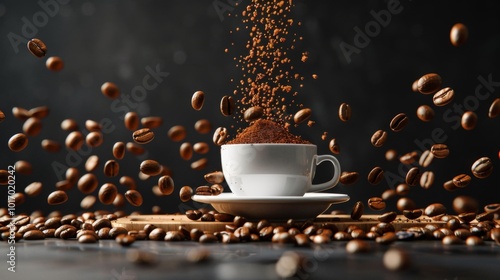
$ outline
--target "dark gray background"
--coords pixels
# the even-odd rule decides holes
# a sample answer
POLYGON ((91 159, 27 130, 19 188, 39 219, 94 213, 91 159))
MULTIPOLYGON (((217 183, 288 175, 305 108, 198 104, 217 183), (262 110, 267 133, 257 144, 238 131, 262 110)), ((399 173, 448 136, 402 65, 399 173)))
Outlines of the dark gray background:
MULTIPOLYGON (((6 120, 0 124, 0 168, 5 169, 21 158, 33 163, 34 174, 16 176, 17 191, 22 191, 29 182, 40 181, 44 184, 43 193, 37 197, 28 197, 26 203, 15 209, 18 213, 36 210, 72 212, 81 211, 78 204, 84 196, 75 187, 68 192, 69 202, 59 206, 47 206, 46 199, 59 179, 51 166, 55 161, 66 165, 67 149, 53 155, 42 150, 39 142, 47 137, 63 143, 67 133, 59 128, 64 118, 75 118, 82 128, 86 119, 110 119, 115 127, 111 133, 106 133, 104 145, 91 150, 101 158, 100 168, 94 173, 104 182, 118 183, 118 178, 105 178, 102 173, 102 163, 112 158, 111 147, 117 141, 131 141, 131 133, 124 128, 120 113, 112 109, 112 102, 100 93, 101 83, 108 81, 117 82, 124 96, 143 81, 147 66, 171 73, 147 97, 136 110, 142 116, 162 116, 165 122, 156 131, 156 139, 146 146, 148 154, 142 158, 127 154, 121 162, 120 174, 135 177, 146 202, 139 208, 128 206, 123 210, 150 213, 152 206, 157 205, 169 213, 202 206, 193 202, 181 203, 178 197, 178 189, 185 184, 194 187, 204 184, 203 174, 220 169, 219 152, 216 146, 211 146, 208 168, 195 172, 178 155, 179 144, 168 140, 167 131, 171 126, 181 124, 188 128, 187 142, 211 141, 211 135, 198 135, 192 126, 197 119, 206 118, 212 121, 214 127, 235 124, 232 119, 223 117, 218 110, 219 98, 235 90, 229 79, 240 74, 232 58, 244 49, 233 48, 228 55, 223 52, 233 42, 241 45, 244 35, 230 35, 229 31, 241 22, 225 13, 217 13, 214 4, 226 3, 232 10, 231 1, 72 1, 64 5, 58 5, 59 9, 34 35, 48 44, 48 56, 56 55, 64 59, 65 69, 56 74, 45 69, 45 58, 39 60, 30 54, 22 42, 17 53, 7 37, 10 32, 22 36, 23 16, 33 23, 33 15, 42 10, 36 2, 0 1, 0 74, 0 108, 6 115, 6 120), (30 108, 47 104, 51 110, 49 117, 43 120, 43 131, 37 136, 31 137, 29 146, 23 152, 13 153, 6 147, 10 136, 22 130, 22 122, 12 117, 11 108, 15 106, 30 108), (141 181, 137 179, 140 162, 147 157, 156 160, 172 168, 176 191, 169 197, 155 197, 150 190, 158 178, 141 181), (197 90, 204 90, 207 96, 203 111, 196 112, 190 106, 191 94, 197 90)), ((294 1, 293 18, 304 23, 295 31, 305 39, 299 44, 294 58, 300 71, 306 78, 297 100, 313 110, 313 119, 318 123, 312 128, 303 126, 293 131, 318 145, 318 153, 329 153, 327 141, 321 141, 322 132, 328 132, 328 139, 337 138, 341 148, 339 159, 344 170, 360 172, 361 179, 353 186, 339 185, 329 192, 347 193, 352 198, 350 202, 331 208, 349 211, 356 201, 380 195, 384 190, 396 187, 397 183, 384 181, 375 187, 367 183, 366 176, 374 166, 381 166, 387 173, 398 174, 399 162, 386 162, 384 154, 388 148, 394 148, 401 154, 420 149, 414 142, 430 139, 432 129, 444 129, 451 152, 448 158, 434 161, 428 169, 436 172, 436 181, 429 191, 413 186, 409 195, 420 208, 434 202, 443 202, 451 211, 453 198, 459 195, 467 195, 477 199, 480 205, 499 201, 498 142, 499 119, 487 119, 489 104, 499 95, 497 90, 478 104, 479 123, 474 131, 452 128, 453 123, 443 118, 445 111, 473 96, 480 76, 500 82, 499 60, 500 38, 498 10, 492 1, 400 1, 401 13, 392 15, 390 22, 348 63, 339 48, 341 41, 352 45, 356 26, 362 29, 374 20, 371 13, 387 9, 387 1, 294 1), (432 105, 432 97, 411 92, 412 81, 429 72, 439 73, 443 78, 443 85, 455 88, 456 96, 452 104, 440 109, 432 105), (471 164, 481 156, 491 157, 496 172, 488 178, 481 180, 474 178, 470 185, 454 192, 444 191, 442 183, 461 173, 470 173, 471 164), (402 111, 410 117, 409 125, 399 133, 389 132, 388 142, 381 148, 372 147, 369 140, 375 130, 384 129, 388 131, 391 118, 402 111), (468 25, 470 36, 468 42, 460 48, 453 47, 449 40, 449 30, 457 21, 468 25), (416 107, 426 103, 434 107, 437 116, 431 123, 423 123, 415 117, 416 107), (343 102, 349 103, 353 111, 352 119, 343 124, 337 116, 338 107, 343 102), (299 62, 300 52, 310 52, 308 63, 299 62), (313 72, 319 76, 318 81, 310 78, 313 72)), ((87 154, 75 166, 83 173, 87 154)), ((6 206, 7 188, 3 188, 0 206, 6 206)), ((328 168, 322 166, 318 172, 326 174, 318 182, 328 175, 328 168)), ((97 203, 92 209, 114 209, 97 203)), ((395 209, 396 200, 390 200, 387 209, 395 209)), ((233 10, 239 13, 248 0, 233 10)), ((126 188, 119 186, 120 193, 124 193, 126 188)))

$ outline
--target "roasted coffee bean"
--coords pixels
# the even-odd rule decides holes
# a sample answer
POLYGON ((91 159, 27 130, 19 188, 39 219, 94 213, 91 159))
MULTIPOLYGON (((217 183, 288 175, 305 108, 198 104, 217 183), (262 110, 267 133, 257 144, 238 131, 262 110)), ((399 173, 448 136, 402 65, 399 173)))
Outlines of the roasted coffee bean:
POLYGON ((151 129, 157 128, 163 124, 163 120, 161 117, 155 116, 148 116, 150 117, 145 117, 141 118, 141 123, 143 127, 151 129))
POLYGON ((383 130, 378 130, 372 135, 371 140, 371 144, 376 147, 381 147, 386 142, 387 138, 387 132, 383 130))
POLYGON ((400 196, 404 196, 408 194, 410 190, 410 186, 408 184, 402 183, 400 185, 399 183, 397 187, 396 188, 396 194, 400 196))
POLYGON ((391 231, 387 232, 385 232, 382 236, 378 237, 375 239, 376 243, 384 245, 386 245, 390 244, 394 242, 398 239, 395 233, 391 231))
POLYGON ((36 230, 38 229, 35 225, 34 223, 31 223, 24 225, 18 228, 17 232, 23 234, 27 232, 28 231, 32 230, 36 230))
POLYGON ((411 263, 409 254, 404 250, 400 248, 391 248, 385 252, 383 257, 383 261, 385 268, 391 271, 400 271, 409 268, 411 263))
POLYGON ((41 123, 40 119, 33 117, 29 117, 24 123, 22 128, 24 133, 28 136, 35 136, 39 134, 41 130, 42 126, 42 121, 41 123))
MULTIPOLYGON (((366 234, 364 230, 358 228, 351 231, 350 234, 352 239, 364 239, 366 238, 366 234)), ((333 232, 332 235, 331 237, 333 237, 333 232)))
POLYGON ((0 170, 0 185, 8 185, 10 173, 6 170, 0 170))
POLYGON ((344 231, 338 231, 338 232, 334 234, 333 239, 339 241, 347 241, 352 239, 350 238, 352 238, 350 234, 344 231))
POLYGON ((65 143, 66 147, 72 150, 79 150, 82 146, 84 142, 84 138, 83 134, 79 131, 73 131, 69 133, 65 140, 65 143))
POLYGON ((330 151, 334 154, 339 154, 340 152, 340 147, 338 143, 337 142, 336 138, 332 138, 334 139, 331 139, 329 143, 329 147, 330 151))
POLYGON ((435 176, 433 172, 431 171, 426 171, 424 172, 423 172, 421 177, 420 178, 420 186, 425 189, 428 189, 433 185, 435 176))
POLYGON ((461 124, 462 128, 466 130, 470 130, 474 129, 477 123, 478 118, 476 114, 472 111, 466 111, 462 116, 461 120, 461 124))
POLYGON ((28 40, 27 46, 28 50, 35 56, 39 58, 43 57, 45 56, 47 52, 47 48, 43 41, 39 40, 41 39, 34 38, 29 41, 28 40))
POLYGON ((111 229, 110 227, 103 227, 97 230, 96 228, 96 230, 97 234, 99 239, 110 239, 109 233, 111 229))
POLYGON ((64 203, 68 200, 68 197, 65 191, 58 190, 49 194, 47 201, 49 205, 56 205, 64 203))
POLYGON ((415 209, 413 210, 404 210, 402 211, 404 216, 409 219, 412 220, 419 218, 421 215, 422 217, 423 211, 420 209, 415 209))
POLYGON ((77 238, 79 243, 96 243, 98 240, 95 235, 87 234, 83 234, 77 238))
POLYGON ((490 118, 494 118, 500 115, 500 98, 496 98, 492 103, 490 106, 488 114, 489 119, 490 118))
POLYGON ((443 204, 439 203, 434 203, 427 206, 424 211, 424 214, 430 217, 432 217, 444 214, 446 213, 446 208, 443 204))
POLYGON ((40 194, 42 190, 42 186, 43 186, 41 182, 32 182, 24 189, 24 193, 29 196, 31 197, 36 196, 40 194))
POLYGON ((127 112, 124 117, 124 124, 127 129, 131 131, 136 131, 139 125, 139 118, 137 113, 135 112, 127 112))
POLYGON ((119 163, 114 160, 109 160, 105 163, 104 168, 104 170, 103 171, 105 176, 109 177, 113 177, 118 175, 119 171, 119 163))
POLYGON ((412 210, 416 209, 416 205, 414 201, 409 198, 405 197, 401 197, 397 202, 397 207, 400 212, 402 212, 405 210, 412 210))
POLYGON ((230 214, 222 213, 215 213, 214 216, 215 220, 221 222, 232 222, 234 220, 234 216, 230 214))
POLYGON ((184 186, 180 189, 179 194, 180 198, 182 202, 186 202, 190 200, 193 194, 193 189, 189 186, 184 186))
POLYGON ((67 180, 63 180, 56 182, 56 189, 64 191, 66 191, 72 188, 73 184, 67 180))
POLYGON ((64 67, 64 63, 62 59, 60 57, 56 56, 51 56, 53 57, 49 57, 46 61, 46 68, 51 71, 57 72, 62 70, 64 67))
POLYGON ((216 171, 204 175, 204 179, 209 183, 214 184, 220 184, 224 182, 224 176, 222 172, 220 171, 216 171))
POLYGON ((399 132, 400 131, 407 125, 408 121, 408 117, 404 113, 400 113, 393 117, 393 118, 390 123, 390 129, 395 132, 399 132))
POLYGON ((457 23, 455 24, 454 24, 450 31, 450 40, 453 46, 458 47, 462 45, 467 41, 468 37, 468 31, 467 27, 463 24, 461 23, 457 23))
POLYGON ((469 175, 465 174, 462 174, 455 176, 452 181, 455 186, 461 188, 466 187, 470 182, 472 178, 469 175))
POLYGON ((188 142, 185 142, 181 144, 179 151, 181 158, 185 160, 190 160, 192 157, 193 153, 193 149, 192 145, 188 142))
POLYGON ((203 235, 203 231, 200 230, 196 228, 192 228, 194 229, 191 229, 190 234, 190 239, 194 241, 199 241, 200 237, 203 235))
POLYGON ((101 132, 97 131, 93 131, 88 134, 87 135, 85 139, 86 142, 89 147, 96 147, 100 146, 103 142, 103 136, 101 132))
POLYGON ((59 143, 53 140, 45 139, 41 141, 41 146, 45 151, 55 153, 59 151, 61 147, 59 143))
POLYGON ((405 180, 407 184, 411 186, 415 186, 419 183, 421 175, 421 172, 419 168, 417 167, 413 167, 407 172, 405 180))
POLYGON ((484 245, 484 240, 477 236, 468 236, 465 241, 466 245, 471 246, 475 246, 484 245))
POLYGON ((111 82, 105 82, 101 87, 101 91, 103 95, 111 99, 115 99, 120 95, 120 91, 118 87, 115 83, 111 82))
POLYGON ((205 95, 203 91, 196 91, 193 95, 191 99, 191 104, 192 108, 198 111, 202 109, 204 103, 205 97, 205 95))
POLYGON ((126 150, 131 153, 135 155, 140 155, 144 154, 145 150, 145 149, 138 145, 138 144, 130 142, 127 142, 126 145, 126 150))
POLYGON ((185 138, 187 133, 185 127, 180 125, 176 125, 176 126, 171 127, 168 132, 168 136, 172 141, 177 142, 181 141, 185 138))
POLYGON ((447 145, 443 144, 434 144, 431 148, 431 153, 437 158, 446 158, 449 154, 450 151, 449 150, 447 145))
MULTIPOLYGON (((112 225, 111 226, 111 221, 107 218, 100 218, 96 220, 92 223, 92 225, 94 228, 94 230, 98 231, 102 229, 103 228, 107 228, 111 229, 112 225)), ((109 234, 109 231, 106 233, 109 234)), ((100 238, 100 233, 99 236, 100 238)))
POLYGON ((96 201, 96 197, 92 195, 88 195, 82 199, 80 203, 80 207, 84 209, 88 209, 92 207, 95 203, 96 201))
POLYGON ((76 236, 77 229, 73 226, 71 225, 63 225, 57 229, 54 235, 54 236, 62 239, 66 239, 75 238, 76 236))
POLYGON ((388 200, 396 196, 397 194, 397 192, 396 191, 392 189, 387 189, 389 190, 384 191, 381 196, 382 199, 384 200, 388 200))
POLYGON ((417 116, 421 121, 428 122, 432 120, 434 118, 435 114, 434 110, 429 106, 427 105, 422 105, 417 108, 417 113, 416 111, 417 116))
POLYGON ((209 152, 209 145, 207 143, 203 142, 197 142, 199 143, 195 143, 192 148, 193 148, 193 151, 199 154, 205 154, 209 152))
POLYGON ((12 111, 13 116, 20 120, 24 122, 25 121, 30 117, 31 117, 28 110, 24 108, 20 107, 14 107, 13 106, 12 111))
POLYGON ((70 167, 66 170, 65 174, 66 180, 72 184, 76 183, 80 177, 80 173, 78 169, 74 167, 70 167))
POLYGON ((196 188, 195 193, 197 195, 212 195, 211 191, 209 186, 200 186, 196 188))
POLYGON ((370 246, 367 242, 360 239, 356 239, 349 241, 346 245, 346 249, 347 253, 353 254, 360 253, 365 253, 370 251, 370 246))
POLYGON ((153 160, 144 160, 140 165, 140 171, 145 174, 151 176, 155 176, 160 174, 161 172, 161 166, 157 161, 153 160))
POLYGON ((135 237, 124 233, 123 233, 116 236, 115 241, 122 246, 127 247, 134 243, 135 241, 135 237))
POLYGON ((248 122, 251 122, 261 118, 262 117, 264 113, 264 109, 262 107, 258 106, 254 106, 245 110, 243 118, 248 122))
POLYGON ((16 193, 12 195, 13 201, 15 201, 15 202, 17 206, 22 204, 24 203, 26 199, 24 193, 18 192, 16 192, 16 193))
POLYGON ((19 160, 15 162, 14 166, 17 174, 27 175, 31 175, 33 171, 33 169, 31 163, 27 161, 23 160, 19 160))
POLYGON ((233 224, 237 227, 242 227, 247 221, 248 220, 244 217, 240 216, 235 216, 233 220, 233 224))
POLYGON ((477 212, 478 208, 478 204, 477 202, 474 198, 467 196, 457 196, 453 201, 453 208, 456 213, 461 214, 459 213, 472 212, 477 212))
POLYGON ((441 77, 438 74, 434 73, 430 73, 423 76, 418 80, 417 84, 417 88, 420 93, 425 94, 431 94, 435 92, 441 87, 442 81, 441 77))
POLYGON ((115 207, 120 208, 125 206, 125 200, 126 200, 124 196, 125 195, 123 195, 119 193, 118 193, 112 203, 115 207))
POLYGON ((197 132, 201 134, 206 134, 210 132, 212 128, 212 126, 209 120, 205 119, 200 119, 195 123, 194 127, 197 132))
POLYGON ((392 149, 390 149, 386 151, 385 156, 386 160, 388 161, 392 161, 396 159, 398 155, 396 150, 392 149))
POLYGON ((85 121, 85 127, 88 131, 93 132, 98 131, 99 133, 102 129, 102 126, 96 121, 89 119, 85 121))
POLYGON ((350 105, 346 103, 342 103, 339 108, 338 115, 341 121, 346 122, 351 118, 351 114, 352 114, 350 105))
POLYGON ((419 161, 419 165, 425 168, 426 167, 428 167, 431 163, 434 157, 433 153, 429 150, 425 150, 421 155, 419 161))
POLYGON ((17 133, 10 138, 8 142, 8 146, 11 151, 18 152, 22 151, 23 149, 27 147, 28 143, 28 139, 26 135, 22 133, 17 133))
MULTIPOLYGON (((319 234, 312 237, 312 239, 313 243, 318 244, 327 244, 331 242, 331 239, 327 236, 319 234)), ((282 242, 285 243, 292 243, 289 241, 287 242, 282 242)), ((274 240, 274 237, 273 238, 274 240)))
POLYGON ((400 157, 400 162, 404 164, 410 165, 415 162, 418 158, 419 155, 417 151, 413 151, 405 154, 400 157))
POLYGON ((50 111, 48 106, 37 106, 39 107, 30 108, 32 109, 28 110, 28 115, 35 118, 42 119, 48 116, 48 115, 50 111))
POLYGON ((485 206, 484 205, 484 210, 485 212, 500 213, 500 203, 491 203, 493 204, 489 204, 485 206))
POLYGON ((295 123, 297 124, 301 123, 310 118, 311 114, 312 114, 312 110, 308 108, 304 108, 295 113, 295 114, 293 118, 295 123))
POLYGON ((166 233, 166 232, 164 229, 160 228, 154 228, 153 231, 152 229, 148 235, 149 240, 160 241, 164 240, 166 233))
POLYGON ((79 129, 77 122, 73 119, 66 119, 61 122, 61 129, 67 131, 75 131, 79 129))
POLYGON ((463 241, 459 238, 453 235, 446 235, 446 236, 442 238, 442 244, 445 245, 458 245, 463 244, 463 241))
POLYGON ((377 220, 381 221, 379 222, 389 223, 393 221, 397 218, 397 213, 393 211, 382 214, 383 215, 377 216, 377 220))
POLYGON ((123 142, 116 142, 113 146, 112 152, 114 157, 117 159, 123 159, 125 154, 125 143, 123 142))
POLYGON ((355 220, 359 220, 363 214, 364 210, 364 205, 361 201, 357 201, 354 206, 352 210, 351 215, 350 214, 351 219, 355 220))
POLYGON ((224 187, 220 184, 214 184, 210 186, 210 190, 213 196, 214 195, 219 195, 224 191, 224 187))
POLYGON ((43 232, 37 229, 31 229, 33 230, 26 231, 23 235, 23 239, 28 240, 38 240, 45 239, 45 236, 43 232))
POLYGON ((95 237, 95 238, 99 238, 98 237, 97 233, 93 230, 92 230, 80 229, 82 230, 78 230, 77 233, 76 238, 78 239, 83 235, 91 235, 95 237))
POLYGON ((143 198, 141 194, 138 191, 134 190, 129 190, 124 193, 125 197, 130 204, 134 206, 141 206, 143 202, 143 198))
POLYGON ((102 204, 107 205, 112 204, 118 193, 118 191, 115 185, 111 183, 106 183, 101 186, 98 195, 99 200, 102 204))
POLYGON ((458 215, 458 217, 462 222, 466 223, 470 223, 472 221, 476 218, 476 214, 472 212, 468 212, 470 213, 462 213, 458 215))
POLYGON ((382 200, 384 199, 377 197, 373 197, 369 199, 368 200, 368 206, 373 210, 379 211, 385 209, 386 205, 385 201, 382 200))
POLYGON ((223 144, 228 136, 228 132, 226 128, 222 127, 218 127, 215 131, 213 137, 213 143, 219 146, 223 144))
POLYGON ((146 144, 150 142, 154 139, 155 136, 153 131, 152 131, 148 128, 142 128, 133 132, 133 139, 136 143, 141 144, 146 144))
POLYGON ((84 194, 89 194, 93 192, 97 187, 98 186, 98 182, 97 178, 94 174, 90 173, 87 173, 82 176, 78 181, 77 185, 79 190, 84 194))
POLYGON ((488 157, 482 157, 474 162, 471 168, 471 170, 474 176, 480 179, 486 178, 487 177, 491 175, 493 170, 493 165, 491 161, 488 157))
POLYGON ((492 212, 485 212, 481 213, 476 216, 476 220, 479 222, 488 221, 492 221, 494 218, 494 213, 492 212))
POLYGON ((342 172, 339 180, 340 182, 341 183, 345 185, 351 185, 357 182, 359 178, 359 173, 357 172, 351 172, 346 171, 342 172))
POLYGON ((158 180, 158 186, 161 193, 165 195, 169 195, 173 193, 174 189, 174 182, 172 178, 170 176, 166 175, 161 177, 158 180))
POLYGON ((129 189, 136 189, 136 183, 134 179, 132 177, 128 176, 122 176, 119 181, 119 183, 129 189))
POLYGON ((369 172, 368 177, 368 182, 373 185, 376 185, 380 183, 384 177, 384 171, 379 167, 375 167, 369 172))
POLYGON ((5 116, 4 112, 0 110, 0 123, 4 121, 5 120, 5 116))
POLYGON ((205 169, 208 163, 208 159, 206 158, 202 158, 198 160, 191 163, 191 169, 196 170, 200 170, 205 169))
POLYGON ((198 242, 203 243, 214 243, 218 242, 218 238, 213 234, 207 233, 199 237, 198 242))
POLYGON ((310 245, 310 239, 308 235, 301 233, 294 235, 295 241, 297 245, 297 246, 301 247, 305 247, 310 245))
POLYGON ((433 103, 437 106, 444 106, 450 103, 453 99, 455 94, 453 89, 447 87, 440 90, 436 93, 434 94, 433 99, 433 103))
POLYGON ((95 171, 98 166, 100 161, 98 156, 96 155, 91 155, 87 160, 85 164, 85 170, 89 172, 95 171))
POLYGON ((450 180, 443 183, 443 188, 448 191, 454 191, 458 189, 458 188, 453 182, 453 180, 450 180))
POLYGON ((236 108, 235 103, 235 102, 232 96, 224 96, 221 100, 220 105, 220 109, 221 113, 225 116, 229 116, 233 114, 234 114, 236 108))

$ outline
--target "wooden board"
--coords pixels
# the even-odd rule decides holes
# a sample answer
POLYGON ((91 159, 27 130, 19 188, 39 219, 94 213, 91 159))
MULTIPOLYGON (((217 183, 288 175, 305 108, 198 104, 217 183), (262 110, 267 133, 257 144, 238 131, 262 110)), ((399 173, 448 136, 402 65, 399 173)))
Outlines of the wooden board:
MULTIPOLYGON (((230 222, 214 222, 194 221, 190 220, 184 215, 170 215, 138 215, 123 217, 113 221, 112 222, 113 227, 123 227, 129 230, 142 230, 146 224, 152 224, 165 230, 177 230, 180 225, 184 226, 189 230, 193 228, 197 228, 204 231, 224 231, 227 224, 233 224, 230 222)), ((379 223, 377 219, 378 215, 364 215, 360 220, 356 221, 352 220, 349 215, 328 215, 319 215, 313 222, 317 225, 324 223, 332 223, 337 226, 339 230, 343 230, 351 225, 355 225, 368 232, 369 229, 379 223)), ((396 220, 392 222, 395 230, 399 230, 415 226, 424 226, 428 224, 434 224, 439 226, 443 226, 445 222, 435 221, 427 217, 422 217, 416 220, 409 220, 403 216, 399 216, 396 220)), ((270 223, 274 225, 278 225, 281 223, 270 223)), ((285 221, 280 224, 284 224, 285 221)))

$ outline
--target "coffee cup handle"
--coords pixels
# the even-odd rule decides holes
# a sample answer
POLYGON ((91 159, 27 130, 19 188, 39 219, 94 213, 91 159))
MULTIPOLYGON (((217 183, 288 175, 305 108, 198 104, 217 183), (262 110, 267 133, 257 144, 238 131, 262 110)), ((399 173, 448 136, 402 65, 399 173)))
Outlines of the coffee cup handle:
POLYGON ((310 189, 308 190, 311 192, 316 192, 325 190, 329 189, 333 187, 338 183, 341 171, 340 165, 338 161, 334 156, 330 155, 317 155, 316 160, 316 166, 313 166, 314 170, 315 169, 317 165, 321 164, 323 161, 327 161, 331 162, 334 168, 334 174, 332 178, 328 181, 323 183, 317 184, 312 184, 310 189))

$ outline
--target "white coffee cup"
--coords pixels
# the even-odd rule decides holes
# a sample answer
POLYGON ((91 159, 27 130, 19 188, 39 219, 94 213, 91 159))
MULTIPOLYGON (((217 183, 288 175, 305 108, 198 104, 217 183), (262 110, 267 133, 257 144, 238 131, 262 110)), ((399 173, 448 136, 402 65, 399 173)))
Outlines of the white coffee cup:
POLYGON ((221 156, 222 170, 227 183, 234 194, 240 196, 302 196, 307 192, 316 192, 333 188, 338 182, 341 171, 339 161, 333 155, 317 155, 317 146, 312 144, 226 144, 221 146, 221 156), (334 166, 334 176, 328 181, 320 184, 312 184, 317 165, 327 160, 334 166))

